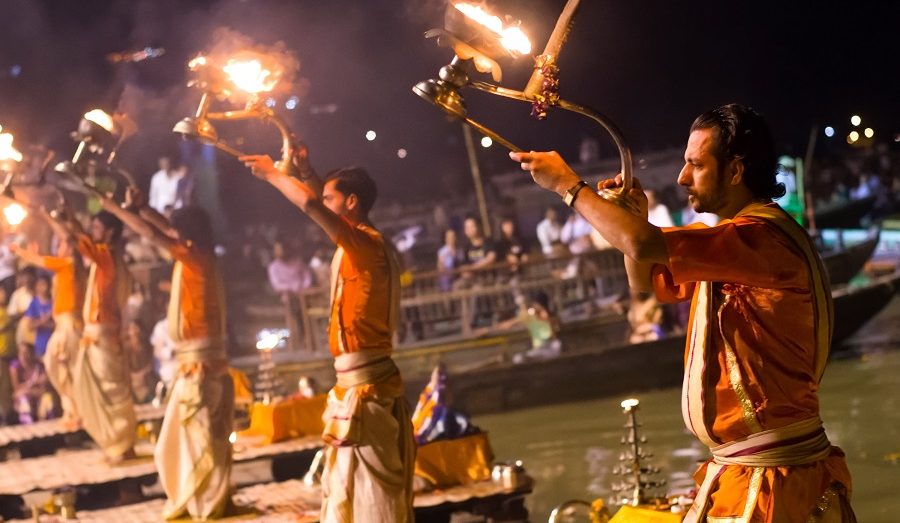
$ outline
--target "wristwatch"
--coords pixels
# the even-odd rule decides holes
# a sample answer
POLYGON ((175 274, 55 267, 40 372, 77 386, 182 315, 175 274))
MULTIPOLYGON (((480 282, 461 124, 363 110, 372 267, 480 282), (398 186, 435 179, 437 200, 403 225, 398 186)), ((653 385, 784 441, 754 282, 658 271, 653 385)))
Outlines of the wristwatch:
POLYGON ((576 198, 581 189, 589 185, 584 181, 579 179, 579 182, 575 185, 566 191, 565 195, 563 197, 563 201, 567 206, 572 207, 574 204, 576 198))

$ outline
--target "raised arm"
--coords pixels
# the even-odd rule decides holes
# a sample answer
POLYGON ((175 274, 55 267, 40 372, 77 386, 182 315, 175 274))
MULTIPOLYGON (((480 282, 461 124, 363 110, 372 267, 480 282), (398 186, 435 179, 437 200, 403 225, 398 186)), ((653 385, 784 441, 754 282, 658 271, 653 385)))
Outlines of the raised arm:
POLYGON ((271 184, 277 189, 292 203, 305 213, 324 230, 331 240, 336 243, 340 235, 348 226, 341 218, 326 207, 322 202, 316 187, 321 183, 313 172, 306 181, 283 174, 275 165, 271 158, 266 155, 248 155, 240 158, 255 176, 271 184))
POLYGON ((169 250, 177 244, 177 240, 168 234, 140 216, 134 210, 123 208, 111 198, 98 192, 97 195, 100 200, 103 209, 114 215, 118 218, 127 226, 141 236, 147 238, 156 246, 162 248, 169 250))

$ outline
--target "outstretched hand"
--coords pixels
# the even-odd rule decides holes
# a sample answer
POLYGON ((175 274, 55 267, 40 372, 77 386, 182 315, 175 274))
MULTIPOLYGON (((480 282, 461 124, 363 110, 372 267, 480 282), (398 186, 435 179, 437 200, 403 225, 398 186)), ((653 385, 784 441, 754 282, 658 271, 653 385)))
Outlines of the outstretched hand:
POLYGON ((519 162, 522 169, 529 172, 534 180, 540 187, 554 192, 562 198, 568 189, 577 184, 580 179, 578 176, 556 151, 544 152, 529 151, 531 152, 510 152, 509 155, 512 160, 519 162))
POLYGON ((267 155, 245 155, 237 158, 242 162, 250 169, 252 174, 258 178, 267 181, 272 177, 278 175, 279 171, 271 157, 267 155))
POLYGON ((133 185, 129 185, 126 189, 125 194, 125 199, 124 203, 126 208, 131 209, 140 209, 147 206, 147 200, 143 192, 137 187, 133 185))

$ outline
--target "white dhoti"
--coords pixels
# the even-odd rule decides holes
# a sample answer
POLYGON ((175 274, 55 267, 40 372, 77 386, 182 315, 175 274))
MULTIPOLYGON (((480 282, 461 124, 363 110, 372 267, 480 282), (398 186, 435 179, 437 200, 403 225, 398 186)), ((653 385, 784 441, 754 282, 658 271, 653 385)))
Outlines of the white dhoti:
POLYGON ((398 372, 389 356, 367 351, 339 356, 334 364, 338 375, 338 386, 347 389, 341 399, 332 389, 324 417, 328 439, 332 442, 325 447, 324 471, 322 476, 323 502, 320 518, 321 523, 347 523, 363 521, 374 523, 403 523, 413 521, 412 498, 412 480, 415 457, 415 447, 408 404, 402 394, 389 397, 380 396, 376 393, 360 397, 360 387, 371 384, 376 384, 398 372))
MULTIPOLYGON (((222 517, 230 506, 232 455, 232 447, 229 437, 233 429, 234 389, 223 353, 210 350, 208 345, 197 350, 198 343, 189 341, 180 344, 176 352, 180 367, 173 384, 159 438, 154 453, 155 462, 161 484, 167 497, 163 515, 167 520, 187 514, 195 520, 222 517)), ((215 350, 221 351, 221 343, 215 350)))
POLYGON ((136 423, 128 367, 119 339, 118 328, 90 324, 85 327, 78 354, 73 366, 73 397, 84 428, 110 459, 118 459, 134 447, 136 423))
POLYGON ((81 337, 78 326, 78 321, 73 313, 57 314, 54 318, 56 326, 48 342, 46 352, 44 356, 44 364, 49 380, 59 395, 63 413, 63 419, 67 421, 77 421, 79 418, 73 397, 73 369, 79 350, 79 344, 81 337))

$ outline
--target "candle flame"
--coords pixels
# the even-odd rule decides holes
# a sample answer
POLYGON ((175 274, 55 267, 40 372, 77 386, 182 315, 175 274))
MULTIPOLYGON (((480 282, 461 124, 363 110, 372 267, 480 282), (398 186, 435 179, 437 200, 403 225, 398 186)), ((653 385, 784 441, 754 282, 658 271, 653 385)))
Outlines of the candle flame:
POLYGON ((6 220, 11 226, 15 226, 21 224, 28 215, 28 211, 21 205, 14 202, 5 207, 2 212, 6 220))
POLYGON ((507 49, 512 52, 523 55, 531 52, 532 47, 528 38, 520 28, 516 26, 504 27, 500 18, 488 13, 479 6, 463 2, 453 4, 454 7, 466 16, 490 30, 498 36, 501 44, 507 49))
POLYGON ((279 80, 278 75, 272 71, 263 67, 262 63, 257 59, 250 59, 244 60, 230 59, 222 69, 229 77, 232 83, 240 89, 252 94, 272 91, 279 80))
POLYGON ((0 160, 11 160, 17 162, 21 162, 23 158, 22 154, 12 145, 14 138, 12 134, 8 133, 0 133, 0 160))
POLYGON ((114 133, 115 125, 113 119, 108 113, 100 109, 94 109, 84 114, 84 118, 100 126, 110 133, 114 133))
POLYGON ((204 66, 208 63, 206 57, 202 55, 198 55, 192 59, 188 62, 188 67, 193 71, 197 70, 200 67, 204 66))

